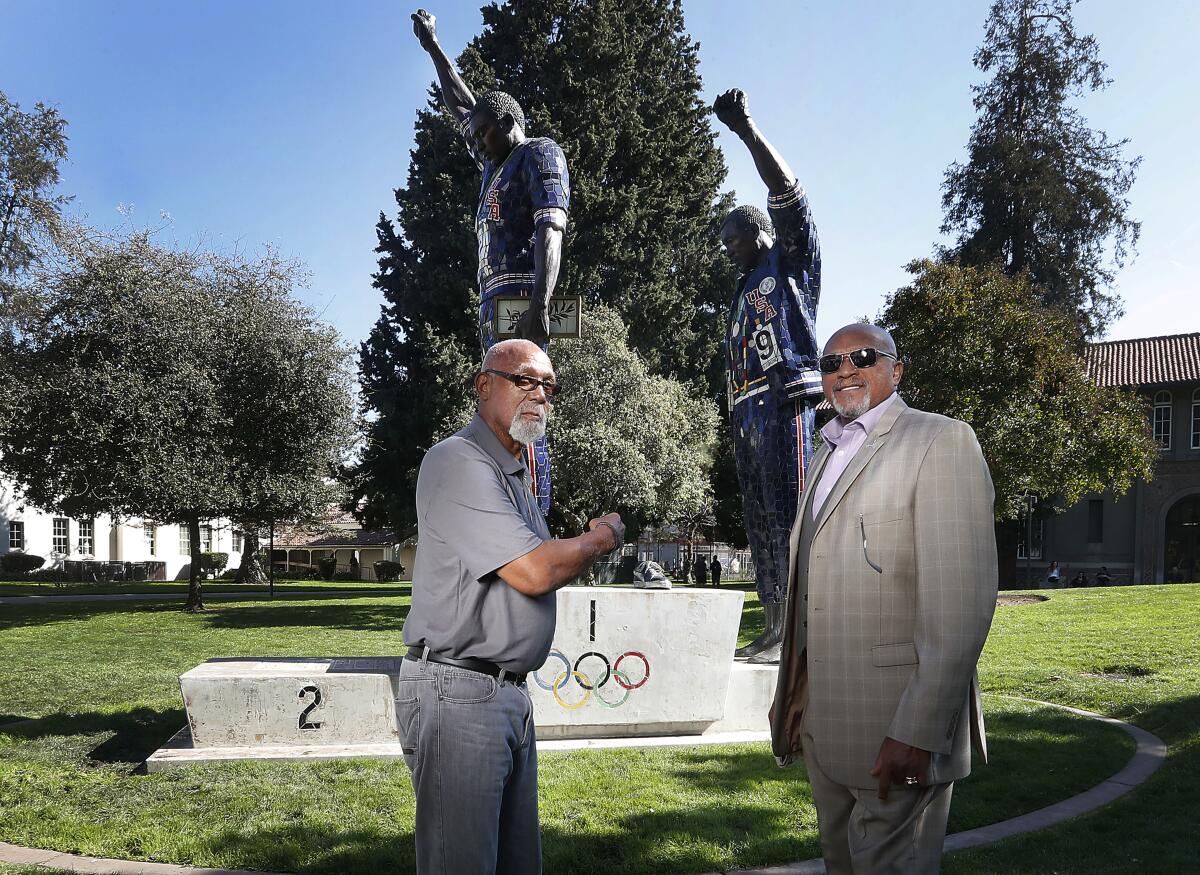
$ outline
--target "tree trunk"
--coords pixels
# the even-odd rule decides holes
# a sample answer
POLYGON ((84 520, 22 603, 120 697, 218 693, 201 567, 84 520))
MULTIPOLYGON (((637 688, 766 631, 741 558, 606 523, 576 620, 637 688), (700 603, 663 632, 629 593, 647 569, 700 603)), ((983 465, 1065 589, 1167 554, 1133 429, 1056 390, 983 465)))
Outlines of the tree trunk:
POLYGON ((191 612, 203 611, 204 607, 202 599, 201 576, 201 552, 199 515, 192 515, 187 521, 189 535, 190 555, 190 571, 188 597, 185 606, 185 610, 191 612))
POLYGON ((236 582, 241 583, 262 583, 267 581, 267 575, 260 551, 261 545, 259 532, 252 527, 248 526, 243 529, 243 548, 241 556, 241 563, 237 571, 236 582))

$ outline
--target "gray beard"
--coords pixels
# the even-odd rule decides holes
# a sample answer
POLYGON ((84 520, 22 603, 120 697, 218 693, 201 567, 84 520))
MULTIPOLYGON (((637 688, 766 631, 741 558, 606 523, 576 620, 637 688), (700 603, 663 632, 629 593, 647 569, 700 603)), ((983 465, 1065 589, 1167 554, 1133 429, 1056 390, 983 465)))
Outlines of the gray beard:
POLYGON ((523 410, 518 409, 509 427, 509 433, 513 440, 520 444, 526 445, 534 443, 541 439, 545 434, 547 421, 544 415, 537 421, 526 421, 523 416, 523 410))
POLYGON ((864 389, 863 398, 859 403, 852 406, 842 405, 835 397, 831 399, 831 403, 836 412, 844 419, 852 421, 865 414, 871 407, 871 398, 869 386, 864 389))

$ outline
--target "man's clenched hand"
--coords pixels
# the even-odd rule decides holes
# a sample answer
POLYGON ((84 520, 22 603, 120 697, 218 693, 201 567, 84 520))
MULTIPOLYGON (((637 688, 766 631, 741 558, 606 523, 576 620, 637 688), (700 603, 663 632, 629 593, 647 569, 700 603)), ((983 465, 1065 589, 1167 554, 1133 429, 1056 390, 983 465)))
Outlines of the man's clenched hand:
POLYGON ((593 530, 602 525, 606 528, 611 528, 615 543, 612 549, 616 549, 624 544, 625 526, 618 513, 612 512, 590 520, 587 527, 589 531, 593 530))
POLYGON ((746 95, 739 89, 731 89, 717 97, 712 108, 720 121, 733 131, 740 134, 751 124, 746 95))
POLYGON ((437 45, 436 24, 436 18, 424 9, 419 9, 411 16, 413 23, 413 30, 423 49, 430 51, 437 45))

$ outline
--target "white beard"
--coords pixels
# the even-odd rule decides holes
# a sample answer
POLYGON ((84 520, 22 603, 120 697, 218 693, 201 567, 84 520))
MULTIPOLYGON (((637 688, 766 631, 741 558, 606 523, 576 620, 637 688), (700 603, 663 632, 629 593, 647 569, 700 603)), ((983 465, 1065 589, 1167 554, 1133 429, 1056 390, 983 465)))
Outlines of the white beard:
POLYGON ((545 435, 547 423, 547 413, 545 405, 538 404, 534 402, 524 402, 518 409, 509 427, 509 434, 517 443, 525 445, 535 443, 545 435), (539 419, 535 421, 528 421, 523 415, 527 412, 535 412, 539 414, 539 419))
POLYGON ((865 387, 863 393, 863 397, 859 403, 852 405, 843 405, 837 398, 836 393, 832 393, 834 397, 831 399, 831 403, 837 413, 844 419, 852 421, 865 414, 871 407, 871 400, 870 387, 865 387))

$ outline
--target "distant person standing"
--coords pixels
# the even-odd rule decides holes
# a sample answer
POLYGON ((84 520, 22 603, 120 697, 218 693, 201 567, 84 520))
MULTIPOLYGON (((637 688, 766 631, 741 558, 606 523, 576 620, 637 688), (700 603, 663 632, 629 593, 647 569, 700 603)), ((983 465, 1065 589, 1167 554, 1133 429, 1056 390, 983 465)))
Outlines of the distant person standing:
POLYGON ((718 558, 714 554, 710 567, 712 582, 714 587, 719 586, 721 581, 722 567, 718 558))

